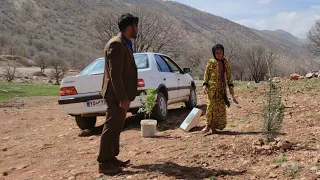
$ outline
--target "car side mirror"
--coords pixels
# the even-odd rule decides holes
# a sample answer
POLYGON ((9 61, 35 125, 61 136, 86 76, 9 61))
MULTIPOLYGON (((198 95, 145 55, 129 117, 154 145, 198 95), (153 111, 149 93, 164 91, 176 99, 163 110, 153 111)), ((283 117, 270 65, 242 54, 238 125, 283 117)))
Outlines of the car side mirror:
POLYGON ((183 71, 185 73, 190 73, 191 71, 191 69, 189 68, 184 68, 183 71))

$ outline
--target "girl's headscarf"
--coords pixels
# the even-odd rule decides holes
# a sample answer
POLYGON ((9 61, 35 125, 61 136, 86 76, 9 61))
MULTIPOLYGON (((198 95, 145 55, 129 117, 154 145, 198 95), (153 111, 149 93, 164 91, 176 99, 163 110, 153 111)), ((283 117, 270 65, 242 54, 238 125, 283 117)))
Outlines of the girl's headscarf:
POLYGON ((213 45, 212 51, 213 55, 216 60, 220 60, 224 59, 224 49, 223 45, 219 44, 218 44, 214 46, 213 45), (221 59, 217 59, 216 54, 215 56, 215 51, 219 49, 221 49, 223 53, 223 58, 221 59))

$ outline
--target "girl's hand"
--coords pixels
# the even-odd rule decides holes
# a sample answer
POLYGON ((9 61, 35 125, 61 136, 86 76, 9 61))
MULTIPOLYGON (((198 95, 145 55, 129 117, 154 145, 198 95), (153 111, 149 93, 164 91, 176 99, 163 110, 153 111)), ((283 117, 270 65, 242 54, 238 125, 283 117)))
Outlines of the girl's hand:
POLYGON ((232 100, 235 104, 238 104, 239 103, 236 99, 234 94, 231 94, 232 100))
POLYGON ((203 89, 203 93, 206 94, 208 93, 208 89, 207 86, 204 86, 203 89))

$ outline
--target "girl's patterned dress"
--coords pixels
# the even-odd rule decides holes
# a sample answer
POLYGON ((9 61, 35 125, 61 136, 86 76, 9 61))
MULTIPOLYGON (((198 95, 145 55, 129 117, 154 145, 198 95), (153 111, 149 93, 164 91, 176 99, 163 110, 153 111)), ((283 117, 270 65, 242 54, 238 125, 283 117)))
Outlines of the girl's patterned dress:
MULTIPOLYGON (((204 76, 204 84, 206 84, 208 89, 207 96, 207 109, 206 114, 207 124, 212 130, 216 130, 217 129, 221 130, 225 128, 227 123, 226 118, 226 105, 224 99, 224 89, 221 82, 221 76, 220 72, 222 71, 220 67, 222 67, 218 64, 221 63, 214 59, 210 59, 207 64, 206 70, 204 76)), ((231 73, 230 69, 230 65, 229 61, 226 59, 224 60, 225 68, 225 79, 226 79, 229 89, 233 91, 233 85, 231 73)))

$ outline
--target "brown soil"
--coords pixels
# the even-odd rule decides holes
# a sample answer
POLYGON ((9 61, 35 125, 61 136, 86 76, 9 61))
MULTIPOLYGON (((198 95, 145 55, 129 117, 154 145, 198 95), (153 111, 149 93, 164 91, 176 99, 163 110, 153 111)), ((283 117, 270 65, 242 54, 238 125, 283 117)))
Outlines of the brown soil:
MULTIPOLYGON (((82 133, 77 127, 73 118, 64 114, 63 107, 57 104, 57 97, 23 98, 24 106, 18 107, 0 108, 0 180, 52 179, 93 179, 97 180, 108 179, 209 179, 266 179, 270 178, 287 179, 294 177, 298 179, 320 179, 319 166, 315 166, 320 158, 320 113, 319 105, 320 101, 318 89, 314 89, 307 91, 288 91, 285 95, 287 109, 282 132, 281 139, 291 141, 294 145, 294 149, 284 153, 287 162, 272 162, 282 155, 275 153, 268 155, 254 154, 251 146, 253 142, 261 138, 260 130, 261 124, 261 112, 264 90, 264 86, 259 86, 258 89, 250 88, 237 89, 239 105, 233 105, 228 111, 228 127, 222 132, 207 136, 198 133, 205 123, 203 116, 199 127, 188 133, 178 128, 190 111, 177 105, 171 106, 169 121, 159 123, 157 138, 140 138, 140 130, 139 119, 135 117, 128 118, 125 128, 121 136, 121 146, 120 159, 131 159, 133 165, 117 176, 113 177, 98 174, 96 160, 99 147, 99 132, 101 128, 96 128, 96 135, 82 133)), ((199 93, 199 100, 200 108, 205 109, 205 97, 199 93)), ((99 117, 99 125, 103 123, 104 117, 99 117)))

